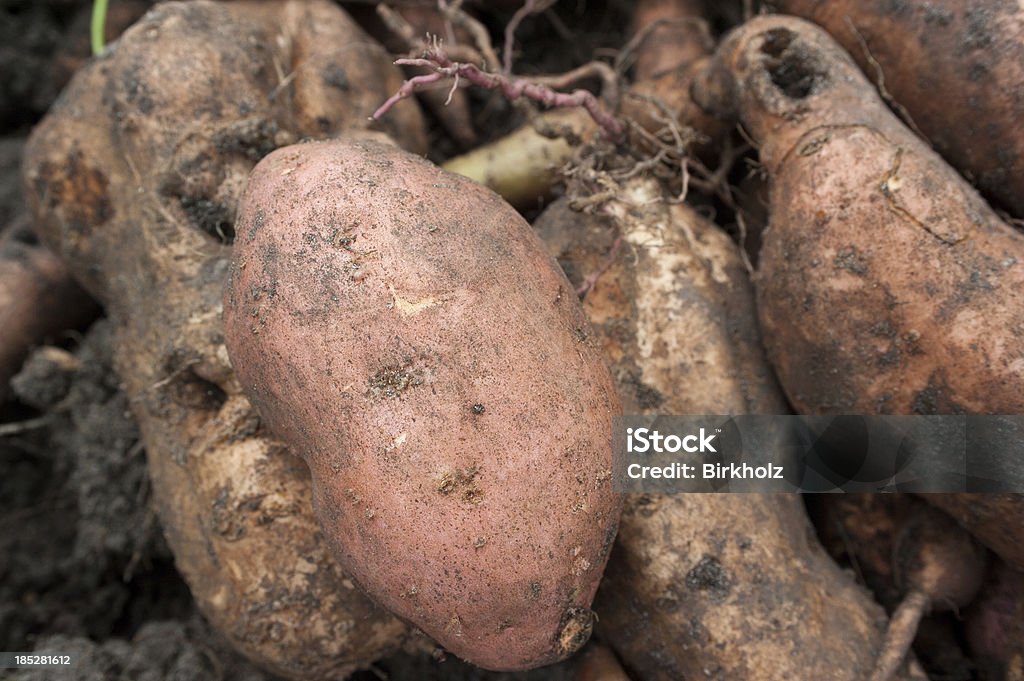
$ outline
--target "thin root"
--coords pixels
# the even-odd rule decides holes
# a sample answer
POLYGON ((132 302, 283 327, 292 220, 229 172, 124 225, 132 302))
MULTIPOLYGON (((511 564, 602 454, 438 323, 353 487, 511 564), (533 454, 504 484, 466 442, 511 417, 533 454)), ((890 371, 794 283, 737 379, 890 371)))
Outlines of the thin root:
POLYGON ((394 105, 418 91, 443 79, 459 76, 479 87, 490 90, 499 90, 511 102, 522 97, 552 107, 583 107, 611 139, 618 140, 622 138, 625 128, 624 124, 604 108, 594 94, 587 90, 578 89, 569 93, 557 92, 550 87, 534 80, 506 76, 482 70, 474 64, 455 62, 436 43, 423 58, 396 60, 397 65, 422 67, 432 72, 405 80, 400 89, 379 107, 370 118, 377 120, 387 113, 394 105))
POLYGON ((647 24, 635 33, 617 54, 614 63, 615 70, 619 75, 624 74, 630 67, 637 51, 659 28, 670 27, 694 26, 699 30, 705 43, 710 48, 714 43, 708 22, 698 17, 660 18, 647 24))
POLYGON ((905 123, 922 139, 928 140, 916 125, 907 109, 894 98, 888 91, 885 85, 884 73, 879 63, 871 53, 866 40, 848 15, 844 19, 857 41, 866 59, 876 74, 876 85, 882 97, 890 107, 894 109, 905 123))
POLYGON ((895 676, 907 655, 917 633, 919 624, 929 605, 929 598, 923 591, 914 590, 909 593, 893 614, 888 627, 883 647, 878 656, 870 681, 890 681, 895 676))
POLYGON ((587 277, 576 290, 577 295, 582 299, 592 290, 600 278, 614 263, 617 257, 623 238, 620 233, 613 243, 605 259, 597 271, 587 277))
POLYGON ((507 76, 511 75, 516 31, 523 20, 530 15, 539 13, 549 8, 554 4, 555 0, 525 0, 524 4, 516 12, 506 26, 504 34, 503 58, 502 73, 507 76))

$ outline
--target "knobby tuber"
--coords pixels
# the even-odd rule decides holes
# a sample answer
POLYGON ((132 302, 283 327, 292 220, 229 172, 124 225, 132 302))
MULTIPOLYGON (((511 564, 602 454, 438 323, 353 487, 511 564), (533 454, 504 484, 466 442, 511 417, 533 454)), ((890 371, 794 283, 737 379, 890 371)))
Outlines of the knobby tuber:
MULTIPOLYGON (((237 384, 224 347, 220 311, 238 198, 255 161, 277 146, 307 137, 319 137, 366 125, 368 114, 402 79, 388 57, 333 2, 170 2, 155 8, 75 77, 59 102, 33 133, 25 155, 25 189, 41 238, 65 257, 72 272, 105 306, 113 322, 116 364, 144 438, 156 506, 178 566, 204 615, 234 646, 264 667, 293 679, 335 679, 400 646, 408 629, 361 594, 332 557, 310 507, 311 489, 307 468, 265 430, 237 384)), ((389 124, 399 140, 422 151, 425 137, 416 105, 406 102, 389 124)))

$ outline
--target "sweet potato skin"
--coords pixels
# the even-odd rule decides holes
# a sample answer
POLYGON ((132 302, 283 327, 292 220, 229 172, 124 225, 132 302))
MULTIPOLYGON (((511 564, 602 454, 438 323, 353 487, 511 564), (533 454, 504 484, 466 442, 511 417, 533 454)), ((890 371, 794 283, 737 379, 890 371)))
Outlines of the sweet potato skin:
MULTIPOLYGON (((867 677, 885 627, 885 614, 847 574, 842 572, 819 547, 797 497, 786 495, 645 495, 630 499, 624 510, 619 533, 630 540, 616 545, 598 603, 604 635, 609 636, 630 670, 638 671, 640 678, 661 680, 697 677, 712 668, 716 678, 730 681, 793 678, 856 681, 867 677), (694 523, 693 518, 705 518, 713 512, 714 518, 694 523)), ((896 678, 923 678, 910 671, 896 678)))
MULTIPOLYGON (((711 677, 728 681, 773 681, 782 677, 855 681, 866 677, 882 637, 886 616, 867 593, 825 555, 814 536, 799 499, 788 495, 720 494, 636 495, 627 496, 618 536, 595 604, 601 633, 636 678, 662 680, 711 677)), ((614 239, 621 237, 620 249, 587 295, 583 304, 608 358, 627 413, 697 414, 710 413, 786 413, 787 407, 760 345, 751 284, 736 246, 717 227, 683 204, 670 204, 655 181, 633 179, 596 215, 573 213, 564 200, 551 206, 534 226, 574 281, 582 281, 606 265, 614 239)))
MULTIPOLYGON (((236 648, 262 666, 290 679, 337 679, 400 647, 408 627, 367 599, 337 565, 312 514, 309 471, 282 443, 268 436, 237 384, 224 347, 220 310, 236 204, 250 170, 260 156, 279 144, 365 126, 368 111, 402 81, 390 61, 332 2, 169 2, 154 9, 104 55, 84 68, 32 136, 25 154, 25 188, 40 237, 64 256, 72 273, 103 303, 113 323, 116 365, 143 435, 157 511, 177 564, 203 614, 236 648), (341 72, 352 78, 343 90, 341 72)), ((414 104, 398 118, 409 124, 401 138, 414 147, 425 138, 414 104)))
POLYGON ((858 577, 874 594, 876 599, 890 612, 897 606, 902 595, 894 569, 893 554, 898 537, 910 517, 925 504, 912 496, 904 494, 817 494, 806 497, 809 512, 824 548, 842 566, 855 566, 858 577))
POLYGON ((520 669, 551 663, 574 652, 588 638, 592 617, 589 607, 615 534, 621 501, 611 488, 611 417, 620 410, 610 376, 569 285, 520 216, 491 191, 396 148, 368 141, 338 140, 279 149, 254 168, 242 205, 231 278, 225 293, 225 336, 233 365, 270 429, 301 452, 312 470, 316 511, 346 570, 374 598, 467 661, 491 669, 520 669))
POLYGON ((1001 562, 995 562, 991 567, 981 594, 964 614, 967 641, 971 651, 984 678, 1008 681, 1019 678, 1024 671, 1024 574, 1001 562))
POLYGON ((875 82, 881 70, 884 87, 945 159, 962 172, 986 194, 1015 215, 1024 218, 1024 136, 1019 125, 1024 115, 1024 8, 1019 3, 996 0, 910 0, 899 2, 884 0, 774 0, 771 4, 784 12, 806 18, 824 27, 857 61, 864 72, 875 82))
POLYGON ((0 317, 3 333, 0 339, 0 400, 7 394, 10 379, 14 376, 32 346, 44 340, 48 335, 86 323, 98 313, 97 307, 71 278, 64 263, 44 246, 20 242, 14 233, 23 231, 15 224, 0 237, 0 317))
POLYGON ((975 191, 889 111, 850 58, 819 27, 788 16, 759 17, 731 34, 717 55, 734 80, 738 116, 760 147, 760 156, 771 178, 770 220, 755 281, 760 319, 769 355, 791 402, 803 413, 1021 413, 1024 402, 1024 236, 1001 221, 975 191))
POLYGON ((631 33, 635 36, 645 31, 644 38, 636 50, 633 72, 635 82, 653 79, 665 72, 693 62, 707 55, 712 47, 704 3, 699 0, 639 0, 635 4, 631 21, 631 33))
POLYGON ((1021 528, 1024 528, 1024 496, 1017 494, 971 494, 930 494, 920 495, 928 502, 947 512, 975 536, 1017 570, 1024 570, 1024 548, 1020 541, 1021 528))
POLYGON ((596 330, 613 373, 626 413, 702 414, 755 413, 787 413, 788 408, 765 356, 756 324, 752 287, 737 250, 726 234, 686 204, 670 204, 656 181, 630 181, 621 191, 621 200, 611 202, 600 215, 587 215, 571 211, 566 200, 560 200, 539 217, 534 226, 553 256, 579 281, 602 268, 617 236, 623 241, 613 261, 584 299, 584 310, 596 330))

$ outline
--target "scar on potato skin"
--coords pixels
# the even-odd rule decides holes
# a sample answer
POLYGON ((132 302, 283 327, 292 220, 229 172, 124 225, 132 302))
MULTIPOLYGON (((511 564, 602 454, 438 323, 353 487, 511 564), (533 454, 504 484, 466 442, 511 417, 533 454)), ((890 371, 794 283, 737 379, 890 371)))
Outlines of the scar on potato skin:
POLYGON ((728 572, 717 558, 705 553, 698 562, 687 574, 685 578, 686 586, 693 590, 709 592, 713 600, 722 600, 730 594, 732 587, 732 581, 728 572))
POLYGON ((62 166, 48 161, 41 164, 34 182, 37 195, 48 197, 48 205, 52 207, 60 206, 64 208, 67 231, 86 236, 113 217, 115 211, 108 194, 109 180, 101 170, 88 164, 83 153, 76 148, 68 155, 66 165, 62 166))
POLYGON ((406 368, 392 365, 385 367, 372 376, 368 380, 370 391, 374 396, 388 398, 397 398, 408 388, 417 386, 423 383, 422 375, 416 371, 410 371, 406 368))
POLYGON ((472 504, 479 504, 482 500, 483 494, 476 481, 480 471, 477 466, 472 466, 462 470, 457 470, 453 473, 447 473, 442 476, 436 490, 443 496, 449 496, 458 490, 461 490, 458 496, 462 501, 472 504))
POLYGON ((573 607, 566 610, 563 614, 554 643, 560 654, 567 655, 573 653, 589 640, 595 618, 594 613, 586 608, 573 607))
POLYGON ((859 252, 856 247, 851 245, 840 250, 833 259, 833 263, 836 268, 843 269, 853 274, 860 276, 865 276, 868 272, 868 266, 866 258, 863 253, 859 252))

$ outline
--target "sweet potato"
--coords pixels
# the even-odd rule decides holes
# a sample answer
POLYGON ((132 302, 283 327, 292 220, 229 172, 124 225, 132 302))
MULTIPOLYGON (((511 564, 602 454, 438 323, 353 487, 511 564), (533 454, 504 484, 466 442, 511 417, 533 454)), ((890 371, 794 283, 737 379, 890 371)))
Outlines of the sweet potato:
POLYGON ((633 68, 634 80, 643 81, 654 78, 666 72, 692 63, 706 56, 711 49, 705 16, 705 8, 702 0, 638 0, 634 6, 631 31, 635 39, 641 41, 636 50, 633 68))
POLYGON ((990 494, 926 494, 921 496, 927 501, 948 513, 980 540, 1017 570, 1024 570, 1024 545, 1020 540, 1020 534, 1024 525, 1024 496, 1017 494, 990 494))
POLYGON ((24 240, 27 225, 20 221, 0 235, 0 357, 0 400, 7 394, 9 380, 17 371, 31 347, 48 336, 67 329, 74 329, 87 322, 97 314, 98 308, 72 279, 60 259, 44 247, 24 240))
MULTIPOLYGON (((881 642, 886 617, 880 607, 827 557, 816 541, 798 497, 781 495, 680 494, 676 495, 632 495, 627 499, 616 543, 596 603, 600 632, 617 652, 628 670, 643 679, 713 678, 731 681, 797 678, 861 680, 867 674, 881 642)), ((583 305, 607 354, 627 413, 699 414, 710 413, 785 413, 787 408, 766 361, 757 332, 751 286, 736 246, 711 223, 683 204, 671 204, 656 182, 637 178, 627 183, 598 215, 571 213, 567 201, 555 203, 534 226, 575 282, 592 284, 583 305)))
MULTIPOLYGON (((304 2, 163 3, 125 33, 119 42, 75 77, 59 104, 33 132, 25 157, 25 191, 42 238, 67 258, 71 270, 104 305, 115 325, 116 365, 143 435, 157 509, 176 562, 204 615, 234 646, 264 667, 293 679, 336 679, 398 647, 407 630, 402 623, 373 605, 353 584, 330 554, 312 512, 308 470, 281 443, 269 437, 236 382, 224 348, 220 310, 237 200, 255 161, 279 144, 365 126, 369 111, 402 80, 388 59, 332 2, 304 2)), ((408 145, 421 150, 424 136, 416 105, 404 102, 393 132, 408 145)))
POLYGON ((896 585, 906 594, 892 615, 885 642, 871 676, 871 681, 887 681, 892 678, 913 642, 923 615, 933 610, 956 610, 964 607, 972 601, 981 586, 987 562, 987 552, 964 530, 945 514, 923 505, 902 526, 893 548, 893 563, 896 585))
POLYGON ((238 376, 269 428, 305 458, 313 477, 314 508, 345 569, 373 598, 467 661, 500 671, 540 666, 569 656, 587 640, 594 618, 589 608, 615 534, 621 501, 611 488, 611 417, 620 410, 610 376, 568 282, 520 216, 490 190, 389 145, 345 140, 280 148, 253 170, 240 210, 239 231, 224 307, 226 345, 238 376))
POLYGON ((896 542, 908 520, 925 503, 908 494, 858 494, 817 494, 806 497, 808 510, 823 545, 830 555, 840 564, 854 569, 858 577, 874 594, 877 601, 890 611, 898 605, 902 595, 896 579, 893 557, 896 542))
POLYGON ((1024 678, 1024 574, 999 561, 995 561, 991 567, 988 577, 978 598, 964 614, 967 642, 985 681, 1015 681, 1024 678))
MULTIPOLYGON (((974 190, 888 110, 850 58, 820 29, 797 18, 760 17, 730 35, 715 58, 721 73, 730 73, 735 99, 729 103, 758 144, 770 181, 770 228, 765 234, 756 284, 759 314, 769 353, 791 402, 803 413, 1020 413, 1024 406, 1024 236, 1001 221, 974 190)), ((1019 543, 1011 539, 1021 530, 1019 496, 937 496, 929 500, 960 518, 990 546, 1010 561, 1021 559, 1019 543)))
MULTIPOLYGON (((825 548, 840 564, 856 572, 858 579, 870 588, 879 602, 890 612, 896 611, 913 585, 908 583, 906 564, 913 564, 915 555, 924 557, 922 563, 943 571, 946 581, 966 585, 978 579, 982 568, 977 559, 985 556, 962 528, 956 527, 939 509, 933 509, 915 496, 904 494, 822 494, 806 497, 810 514, 825 548), (938 565, 928 550, 937 543, 940 547, 958 546, 966 549, 948 558, 944 564, 938 565), (920 531, 921 526, 927 528, 945 528, 948 535, 936 541, 920 531)), ((915 622, 896 629, 903 639, 890 648, 897 663, 906 650, 899 650, 911 637, 919 660, 929 673, 944 678, 966 678, 965 673, 971 666, 959 644, 953 626, 954 615, 944 612, 948 605, 942 600, 934 604, 927 598, 920 603, 925 607, 919 627, 915 622)))
POLYGON ((755 282, 761 324, 770 358, 791 401, 802 413, 1021 413, 1024 404, 1024 236, 1001 221, 974 190, 890 112, 852 60, 822 29, 793 17, 761 16, 733 32, 718 50, 717 62, 734 83, 735 111, 759 147, 760 158, 770 176, 770 221, 755 282))
POLYGON ((858 62, 865 73, 884 89, 942 155, 998 203, 1018 217, 1024 218, 1024 133, 1019 125, 1024 116, 1024 8, 1020 3, 1003 0, 828 0, 772 0, 771 4, 785 12, 807 18, 826 28, 858 62))
POLYGON ((611 262, 584 298, 584 310, 597 331, 622 397, 625 413, 703 414, 760 413, 786 413, 788 409, 761 346, 749 277, 735 247, 726 234, 686 204, 672 203, 656 181, 646 179, 627 183, 617 198, 606 205, 605 214, 587 215, 571 211, 567 200, 560 200, 539 217, 534 226, 552 254, 580 281, 600 270, 611 252, 611 262), (612 254, 615 239, 621 238, 621 247, 612 254))

